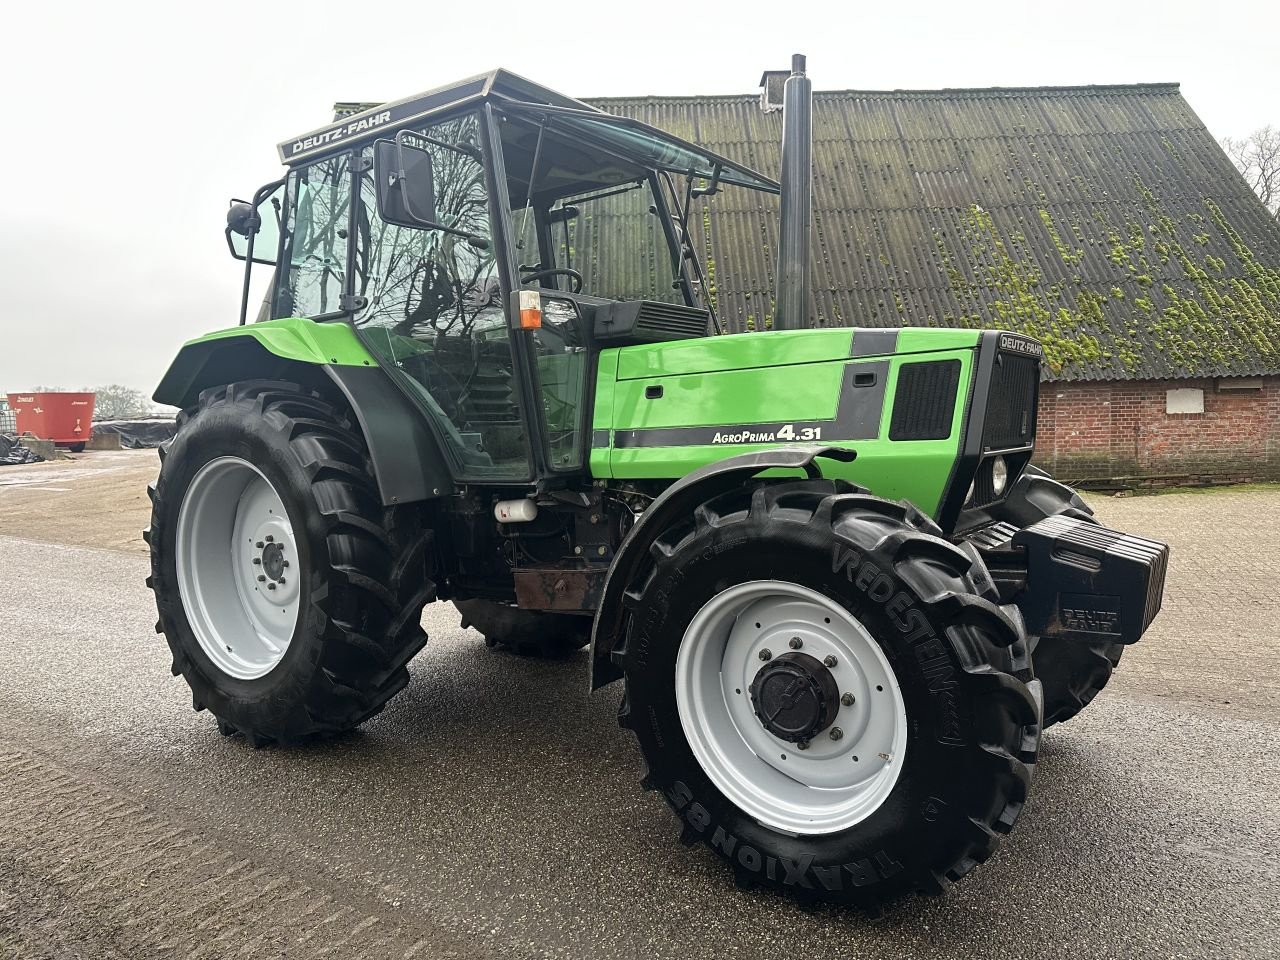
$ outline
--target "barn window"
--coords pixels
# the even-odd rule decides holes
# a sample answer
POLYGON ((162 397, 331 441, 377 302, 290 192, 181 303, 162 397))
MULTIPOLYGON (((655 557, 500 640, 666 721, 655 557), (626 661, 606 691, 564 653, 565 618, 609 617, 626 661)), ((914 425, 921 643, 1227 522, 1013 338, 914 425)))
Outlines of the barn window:
POLYGON ((1176 388, 1167 390, 1166 397, 1166 414, 1204 414, 1204 390, 1197 388, 1176 388))

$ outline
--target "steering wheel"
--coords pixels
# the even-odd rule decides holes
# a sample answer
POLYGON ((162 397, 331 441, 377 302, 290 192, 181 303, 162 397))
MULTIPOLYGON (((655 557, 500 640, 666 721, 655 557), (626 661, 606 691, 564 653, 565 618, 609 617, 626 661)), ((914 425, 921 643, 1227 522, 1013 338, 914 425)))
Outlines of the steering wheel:
POLYGON ((580 294, 583 284, 583 278, 579 271, 569 268, 540 269, 521 277, 522 283, 529 283, 558 276, 567 276, 574 284, 571 292, 580 294))

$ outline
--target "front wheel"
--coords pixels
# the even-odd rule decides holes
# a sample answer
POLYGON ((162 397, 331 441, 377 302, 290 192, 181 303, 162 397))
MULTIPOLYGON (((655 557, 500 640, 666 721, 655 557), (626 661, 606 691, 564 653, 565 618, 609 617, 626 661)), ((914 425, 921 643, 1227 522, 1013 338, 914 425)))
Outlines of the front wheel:
POLYGON ((651 550, 656 562, 629 590, 623 647, 615 655, 626 676, 622 721, 635 732, 650 769, 645 784, 661 791, 683 824, 683 839, 706 844, 731 864, 740 882, 784 889, 806 899, 874 905, 911 891, 938 893, 988 857, 1022 811, 1038 744, 1039 713, 1020 620, 993 602, 994 589, 978 557, 944 542, 930 521, 908 506, 801 481, 732 493, 702 504, 688 522, 661 535, 651 550))

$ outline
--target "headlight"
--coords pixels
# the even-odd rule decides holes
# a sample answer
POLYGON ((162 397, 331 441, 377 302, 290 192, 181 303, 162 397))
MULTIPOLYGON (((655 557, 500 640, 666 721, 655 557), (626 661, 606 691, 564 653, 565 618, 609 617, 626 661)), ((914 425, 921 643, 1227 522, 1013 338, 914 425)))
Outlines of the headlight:
POLYGON ((1003 456, 997 456, 992 463, 992 489, 993 493, 997 498, 1003 495, 1008 481, 1008 469, 1007 464, 1003 456))

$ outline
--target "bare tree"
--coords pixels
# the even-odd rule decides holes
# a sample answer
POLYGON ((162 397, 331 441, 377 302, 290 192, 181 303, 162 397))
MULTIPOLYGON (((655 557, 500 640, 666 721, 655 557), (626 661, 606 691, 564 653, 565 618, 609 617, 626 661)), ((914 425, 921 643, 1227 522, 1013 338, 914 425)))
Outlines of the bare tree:
POLYGON ((95 397, 94 410, 95 419, 104 420, 133 418, 142 416, 149 412, 150 405, 145 394, 138 390, 118 384, 111 384, 94 388, 95 397))
POLYGON ((1280 129, 1267 125, 1240 139, 1228 137, 1222 140, 1222 147, 1270 212, 1280 219, 1280 129))

